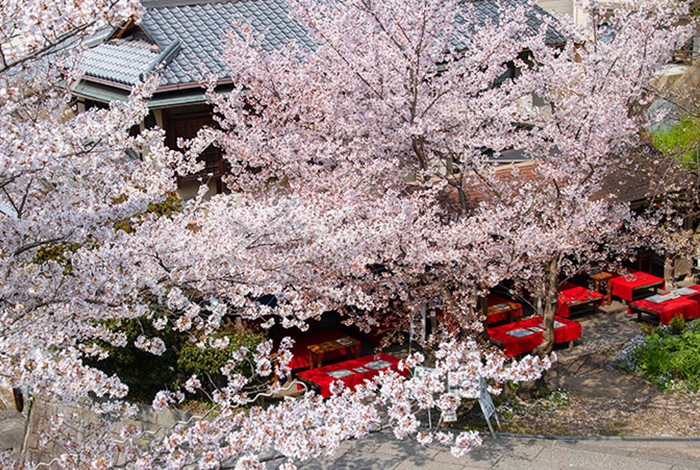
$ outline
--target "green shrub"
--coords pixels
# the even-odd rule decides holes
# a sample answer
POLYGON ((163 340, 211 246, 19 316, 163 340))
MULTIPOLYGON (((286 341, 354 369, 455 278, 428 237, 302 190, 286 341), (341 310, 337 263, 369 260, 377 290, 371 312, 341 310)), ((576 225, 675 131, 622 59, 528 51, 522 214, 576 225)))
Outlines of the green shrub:
POLYGON ((177 351, 182 340, 181 335, 168 326, 161 331, 156 330, 151 324, 151 320, 143 319, 127 319, 118 323, 113 321, 107 322, 107 327, 113 330, 121 330, 127 335, 127 347, 117 347, 101 342, 97 343, 109 352, 109 357, 102 360, 88 358, 86 362, 108 374, 116 374, 129 388, 128 397, 133 400, 143 402, 151 402, 157 392, 166 388, 173 390, 177 388, 178 383, 177 360, 177 351), (160 356, 155 355, 137 348, 133 344, 139 335, 143 335, 149 338, 160 338, 165 343, 166 351, 160 356))
MULTIPOLYGON (((216 334, 215 338, 229 337, 229 345, 225 348, 217 348, 207 345, 202 348, 192 338, 190 334, 177 331, 168 326, 159 331, 152 326, 152 320, 144 319, 129 319, 118 323, 111 321, 106 323, 108 327, 126 333, 128 342, 126 347, 115 347, 101 342, 97 343, 109 352, 109 357, 102 360, 91 358, 86 359, 87 363, 109 374, 116 374, 129 388, 129 398, 141 402, 150 403, 157 392, 164 389, 181 390, 185 382, 193 375, 198 375, 204 389, 210 392, 217 386, 223 385, 224 380, 220 370, 231 357, 232 352, 245 345, 250 351, 249 358, 260 342, 266 337, 262 334, 235 330, 222 331, 216 334), (134 342, 140 334, 150 338, 160 338, 165 344, 166 350, 160 357, 135 347, 134 342)), ((247 377, 251 377, 254 369, 245 360, 235 370, 247 377)), ((206 396, 198 396, 200 400, 206 396)))
POLYGON ((676 156, 687 165, 693 167, 697 167, 699 154, 698 147, 700 144, 700 119, 689 117, 685 117, 677 124, 669 128, 652 131, 652 136, 654 144, 658 149, 667 154, 676 156))
POLYGON ((185 375, 184 380, 194 375, 203 378, 202 385, 207 388, 206 376, 218 386, 222 384, 223 377, 220 370, 231 357, 233 352, 245 346, 249 351, 246 360, 240 362, 234 370, 247 377, 251 377, 254 372, 254 366, 250 364, 253 353, 261 341, 265 338, 263 334, 246 331, 225 331, 217 334, 213 338, 228 337, 229 343, 226 348, 200 347, 197 342, 191 341, 185 342, 179 352, 177 362, 177 370, 185 375))
POLYGON ((687 323, 678 320, 671 326, 664 325, 657 327, 649 334, 641 340, 637 339, 633 340, 632 347, 623 347, 623 353, 619 358, 622 365, 631 370, 635 370, 661 386, 665 390, 680 390, 694 392, 700 391, 700 318, 687 323))
POLYGON ((676 332, 683 332, 686 328, 686 322, 684 318, 680 315, 678 315, 671 319, 671 320, 669 324, 676 332))

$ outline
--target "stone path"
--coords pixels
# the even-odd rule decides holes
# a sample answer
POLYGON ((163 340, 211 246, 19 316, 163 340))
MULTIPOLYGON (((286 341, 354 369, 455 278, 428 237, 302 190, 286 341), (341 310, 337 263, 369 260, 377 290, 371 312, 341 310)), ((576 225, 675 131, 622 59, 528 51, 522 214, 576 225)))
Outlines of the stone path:
POLYGON ((0 451, 8 451, 19 452, 23 441, 26 424, 26 420, 24 415, 15 410, 11 394, 7 389, 0 388, 0 451))
POLYGON ((573 319, 582 325, 581 339, 577 340, 573 348, 569 350, 562 350, 557 352, 560 361, 566 361, 610 348, 621 344, 640 334, 640 327, 635 316, 627 315, 627 306, 618 301, 614 301, 611 305, 603 307, 600 312, 594 315, 583 316, 573 319))
POLYGON ((485 469, 517 470, 526 469, 549 470, 569 469, 590 470, 687 470, 700 468, 700 441, 574 440, 556 440, 516 437, 485 437, 483 445, 462 458, 456 459, 444 448, 426 448, 413 441, 394 441, 388 434, 379 433, 361 441, 344 443, 334 456, 312 461, 300 466, 300 470, 347 470, 352 469, 375 470, 462 470, 485 469))

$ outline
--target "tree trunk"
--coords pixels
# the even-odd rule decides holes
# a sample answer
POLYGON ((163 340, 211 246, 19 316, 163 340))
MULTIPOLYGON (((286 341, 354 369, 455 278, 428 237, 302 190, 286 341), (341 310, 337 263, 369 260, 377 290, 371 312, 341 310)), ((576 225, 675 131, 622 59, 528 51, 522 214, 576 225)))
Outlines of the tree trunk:
POLYGON ((558 303, 558 264, 556 260, 552 260, 547 266, 546 275, 543 320, 543 342, 535 348, 534 353, 540 356, 545 356, 551 353, 554 345, 554 325, 555 315, 558 303))
POLYGON ((667 255, 664 262, 664 271, 665 289, 671 289, 675 288, 674 258, 667 255))

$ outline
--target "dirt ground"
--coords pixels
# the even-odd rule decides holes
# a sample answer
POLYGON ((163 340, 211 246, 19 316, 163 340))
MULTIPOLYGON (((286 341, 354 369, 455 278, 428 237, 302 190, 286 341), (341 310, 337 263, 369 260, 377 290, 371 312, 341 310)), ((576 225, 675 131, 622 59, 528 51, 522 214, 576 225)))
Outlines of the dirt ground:
POLYGON ((553 392, 545 398, 534 400, 519 400, 505 402, 499 407, 502 417, 503 431, 553 435, 614 435, 637 436, 700 436, 700 408, 697 404, 698 396, 693 396, 661 392, 655 385, 640 377, 620 369, 613 364, 617 348, 604 352, 592 354, 558 363, 550 372, 547 379, 553 392))

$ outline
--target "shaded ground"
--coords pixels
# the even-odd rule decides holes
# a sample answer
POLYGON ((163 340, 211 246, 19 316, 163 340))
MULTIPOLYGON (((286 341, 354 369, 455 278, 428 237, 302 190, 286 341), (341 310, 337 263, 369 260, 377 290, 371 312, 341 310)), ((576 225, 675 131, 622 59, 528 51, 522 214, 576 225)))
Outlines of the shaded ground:
MULTIPOLYGON (((598 314, 577 319, 582 325, 582 337, 573 349, 558 351, 559 360, 548 374, 547 381, 551 393, 544 398, 524 400, 520 398, 495 400, 504 431, 531 434, 585 436, 700 436, 700 409, 697 405, 698 396, 693 396, 661 392, 656 386, 640 376, 626 372, 615 365, 614 360, 622 344, 641 333, 637 319, 626 314, 626 307, 616 301, 598 314)), ((459 422, 456 427, 487 430, 480 408, 477 404, 472 410, 461 409, 459 422)))
POLYGON ((19 452, 23 441, 25 426, 25 417, 15 410, 12 400, 12 396, 10 391, 0 387, 0 451, 10 451, 19 452))
POLYGON ((638 375, 629 373, 616 366, 614 360, 622 344, 640 332, 637 320, 625 314, 624 309, 613 305, 608 313, 582 321, 582 343, 572 350, 560 353, 560 360, 548 374, 548 384, 554 392, 547 398, 513 405, 513 418, 504 420, 506 429, 513 432, 555 435, 693 436, 700 436, 700 410, 697 406, 697 396, 661 392, 658 387, 638 375))
POLYGON ((504 429, 513 432, 555 435, 614 435, 637 436, 700 436, 700 411, 697 406, 697 397, 660 392, 657 387, 642 378, 619 369, 613 365, 615 349, 558 364, 551 372, 548 381, 555 391, 549 397, 512 406, 513 417, 504 421, 504 429))
MULTIPOLYGON (((363 440, 343 442, 336 453, 299 465, 300 470, 473 470, 481 469, 520 470, 526 469, 547 470, 684 470, 697 469, 700 456, 700 442, 675 441, 571 440, 551 440, 500 436, 494 439, 485 434, 483 445, 461 458, 454 458, 446 448, 432 445, 425 448, 409 438, 398 442, 388 433, 376 433, 363 440)), ((267 469, 276 469, 279 461, 269 463, 267 469)))

